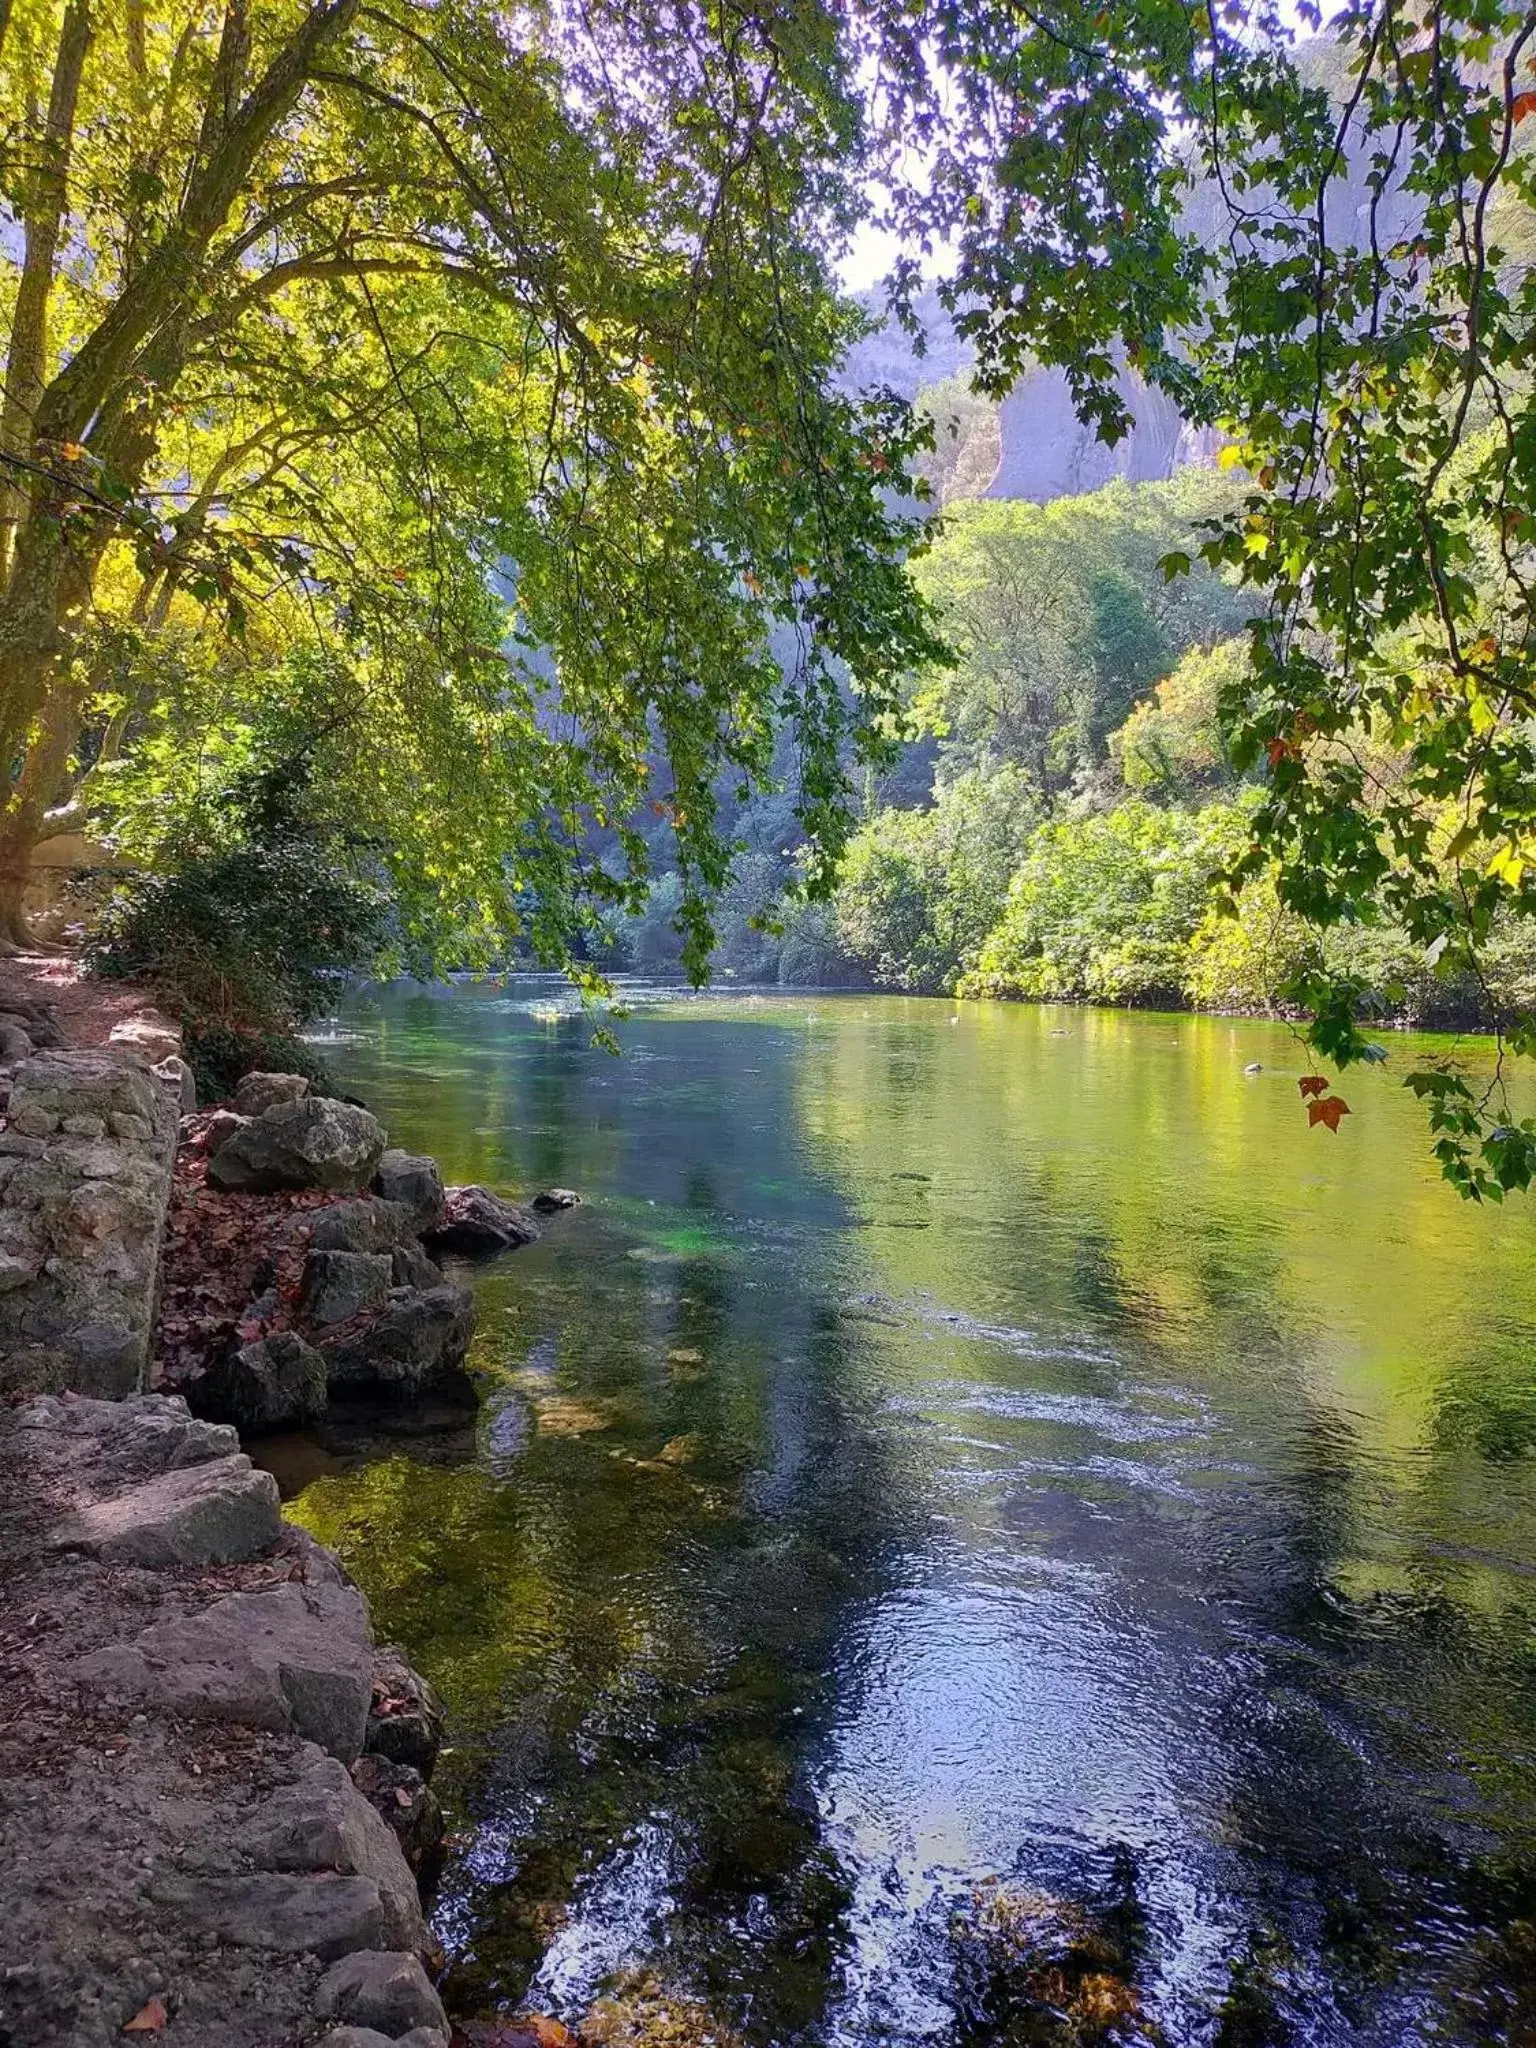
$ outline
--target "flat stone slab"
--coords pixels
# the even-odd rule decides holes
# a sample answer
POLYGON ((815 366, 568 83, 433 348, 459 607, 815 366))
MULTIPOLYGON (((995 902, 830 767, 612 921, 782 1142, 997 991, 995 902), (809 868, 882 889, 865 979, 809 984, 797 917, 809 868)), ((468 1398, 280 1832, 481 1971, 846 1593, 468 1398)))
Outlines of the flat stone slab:
POLYGON ((361 1752, 371 1700, 373 1663, 367 1608, 360 1593, 350 1586, 302 1586, 291 1582, 265 1591, 230 1594, 199 1614, 158 1621, 131 1640, 93 1652, 75 1664, 74 1675, 86 1686, 193 1718, 240 1722, 277 1732, 302 1735, 347 1764, 361 1752))
POLYGON ((79 1550, 106 1563, 131 1564, 154 1570, 185 1565, 225 1564, 250 1560, 276 1543, 282 1530, 277 1484, 270 1474, 256 1470, 245 1455, 236 1454, 166 1472, 114 1497, 89 1503, 50 1534, 54 1548, 79 1550))
POLYGON ((244 1876, 206 1879, 194 1893, 178 1901, 189 1918, 223 1940, 240 1946, 290 1953, 308 1952, 329 1963, 360 1950, 370 1953, 385 1936, 386 1916, 379 1888, 373 1880, 355 1875, 326 1874, 302 1876, 257 1871, 244 1876))

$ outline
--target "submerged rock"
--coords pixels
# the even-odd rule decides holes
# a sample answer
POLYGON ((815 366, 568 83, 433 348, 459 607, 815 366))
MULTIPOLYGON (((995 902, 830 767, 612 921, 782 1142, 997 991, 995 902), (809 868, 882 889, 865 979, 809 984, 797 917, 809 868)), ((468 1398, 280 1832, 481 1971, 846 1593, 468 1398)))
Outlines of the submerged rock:
POLYGON ((573 1190, 562 1188, 551 1188, 535 1195, 532 1199, 531 1207, 542 1214, 558 1213, 581 1205, 582 1197, 573 1190))
POLYGON ((226 1138, 211 1156, 208 1172, 209 1184, 226 1191, 261 1193, 290 1189, 320 1188, 342 1193, 357 1192, 371 1181, 385 1148, 386 1134, 382 1125, 368 1111, 327 1098, 307 1096, 270 1107, 226 1138))
POLYGON ((531 1214, 478 1184, 447 1189, 443 1222, 421 1234, 430 1251, 483 1256, 536 1241, 541 1233, 531 1214))

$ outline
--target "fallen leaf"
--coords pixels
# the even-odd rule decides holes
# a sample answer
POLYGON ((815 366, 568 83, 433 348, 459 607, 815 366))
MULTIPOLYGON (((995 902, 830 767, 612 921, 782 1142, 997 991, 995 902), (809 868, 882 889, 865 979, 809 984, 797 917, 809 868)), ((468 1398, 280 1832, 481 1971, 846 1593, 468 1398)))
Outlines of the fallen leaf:
POLYGON ((1303 1098, 1319 1096, 1325 1093, 1330 1085, 1327 1078, 1321 1075, 1310 1075, 1299 1078, 1298 1087, 1303 1098))
POLYGON ((1346 1102, 1341 1097, 1332 1096, 1309 1103, 1309 1126, 1324 1124, 1333 1132, 1337 1132, 1342 1116, 1351 1113, 1346 1102))
POLYGON ((162 2031, 167 2024, 168 2018, 166 2007, 158 1997, 151 1997, 136 2015, 124 2024, 121 2031, 125 2033, 145 2033, 162 2031))

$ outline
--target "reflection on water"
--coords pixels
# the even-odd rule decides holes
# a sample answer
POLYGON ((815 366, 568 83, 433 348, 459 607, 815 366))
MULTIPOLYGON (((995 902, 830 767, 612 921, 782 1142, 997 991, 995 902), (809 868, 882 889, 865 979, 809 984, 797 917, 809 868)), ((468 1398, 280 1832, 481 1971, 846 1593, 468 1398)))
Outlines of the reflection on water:
POLYGON ((389 997, 354 1014, 336 1055, 349 1082, 454 1179, 577 1186, 588 1200, 534 1248, 478 1271, 480 1411, 417 1438, 350 1435, 273 1450, 307 1523, 344 1550, 386 1633, 401 1639, 450 1700, 458 1737, 443 1772, 459 1830, 438 1914, 459 2009, 584 2011, 609 1977, 646 1969, 754 2044, 1209 2043, 1462 2043, 1528 2040, 1536 2023, 1536 1464, 1536 1247, 1530 1209, 1469 1213, 1427 1171, 1415 1107, 1379 1073, 1348 1082, 1356 1113, 1337 1137, 1305 1128, 1290 1036, 1266 1025, 865 998, 738 998, 637 1005, 617 1061, 547 986, 389 997))

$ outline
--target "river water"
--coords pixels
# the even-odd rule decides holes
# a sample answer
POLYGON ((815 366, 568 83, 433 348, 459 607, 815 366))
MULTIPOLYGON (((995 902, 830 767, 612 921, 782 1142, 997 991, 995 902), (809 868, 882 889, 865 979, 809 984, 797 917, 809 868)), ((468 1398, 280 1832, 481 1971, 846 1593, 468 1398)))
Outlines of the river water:
POLYGON ((459 2010, 579 2014, 626 1972, 698 2001, 737 2039, 829 2048, 1053 2042, 1408 2044, 1536 2041, 1536 1213, 1470 1211, 1435 1178, 1417 1108, 1393 1081, 1412 1050, 1343 1085, 1354 1110, 1337 1135, 1308 1129, 1295 1080, 1312 1063, 1283 1027, 1220 1020, 863 997, 635 995, 616 1059, 553 983, 519 981, 359 1003, 332 1057, 401 1143, 437 1154, 447 1176, 520 1192, 566 1183, 587 1198, 532 1248, 477 1269, 479 1411, 428 1414, 423 1431, 280 1442, 270 1454, 303 1520, 344 1552, 377 1616, 447 1696, 456 1734, 441 1775, 455 1830, 436 1917, 459 2010))

